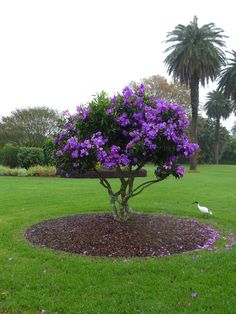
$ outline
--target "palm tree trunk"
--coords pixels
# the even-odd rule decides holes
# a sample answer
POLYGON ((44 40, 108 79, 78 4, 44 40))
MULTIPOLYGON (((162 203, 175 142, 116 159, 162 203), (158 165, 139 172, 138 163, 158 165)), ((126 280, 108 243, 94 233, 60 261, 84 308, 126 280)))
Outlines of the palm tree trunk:
POLYGON ((219 138, 220 124, 220 120, 218 117, 215 122, 215 164, 219 164, 219 138))
MULTIPOLYGON (((199 79, 197 75, 193 75, 190 82, 190 92, 191 102, 192 114, 191 133, 192 142, 194 143, 198 143, 197 132, 198 115, 199 97, 199 79)), ((190 158, 190 170, 196 170, 197 168, 197 155, 195 152, 195 155, 190 158)))

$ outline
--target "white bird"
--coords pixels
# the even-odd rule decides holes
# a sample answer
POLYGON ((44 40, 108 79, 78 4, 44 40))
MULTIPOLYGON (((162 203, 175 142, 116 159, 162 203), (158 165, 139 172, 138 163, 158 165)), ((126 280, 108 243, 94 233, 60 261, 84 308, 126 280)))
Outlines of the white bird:
POLYGON ((212 211, 210 210, 206 207, 200 206, 199 202, 195 201, 197 202, 193 202, 193 204, 197 204, 197 206, 201 213, 202 211, 203 215, 207 216, 208 218, 208 215, 212 215, 212 211))

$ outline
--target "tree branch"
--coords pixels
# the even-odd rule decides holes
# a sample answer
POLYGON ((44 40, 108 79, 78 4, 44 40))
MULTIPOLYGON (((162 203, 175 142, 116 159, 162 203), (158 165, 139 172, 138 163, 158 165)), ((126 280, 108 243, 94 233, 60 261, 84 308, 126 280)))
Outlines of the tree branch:
POLYGON ((148 181, 140 185, 133 190, 131 195, 129 196, 132 197, 133 197, 139 194, 146 188, 150 186, 155 183, 160 182, 166 178, 167 177, 162 177, 164 178, 160 178, 155 180, 148 181))

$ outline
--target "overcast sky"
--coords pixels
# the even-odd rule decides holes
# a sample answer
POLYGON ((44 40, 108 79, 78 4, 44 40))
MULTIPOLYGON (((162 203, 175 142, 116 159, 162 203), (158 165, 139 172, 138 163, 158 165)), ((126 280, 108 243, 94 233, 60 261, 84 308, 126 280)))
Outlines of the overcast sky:
MULTIPOLYGON (((59 0, 0 0, 0 116, 8 115, 12 110, 29 106, 40 106, 45 105, 62 111, 68 109, 73 112, 76 106, 91 100, 92 96, 103 89, 111 94, 119 91, 132 80, 138 81, 142 78, 158 74, 168 78, 163 61, 165 57, 163 52, 167 46, 164 42, 168 31, 172 31, 177 24, 182 24, 186 25, 192 20, 194 15, 198 16, 199 26, 213 21, 216 26, 222 28, 229 37, 226 41, 228 50, 236 49, 235 11, 232 2, 228 0, 223 1, 213 0, 202 1, 180 0, 159 1, 155 0, 59 0)), ((215 87, 212 85, 201 91, 200 101, 204 102, 206 92, 211 90, 215 87)), ((236 118, 232 117, 225 124, 229 129, 236 118)))

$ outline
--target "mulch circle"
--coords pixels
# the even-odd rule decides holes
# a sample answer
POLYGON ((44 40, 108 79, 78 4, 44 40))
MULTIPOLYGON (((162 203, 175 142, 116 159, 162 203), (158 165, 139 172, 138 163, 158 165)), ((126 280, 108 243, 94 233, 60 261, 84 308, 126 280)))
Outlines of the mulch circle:
POLYGON ((208 247, 219 237, 219 233, 211 226, 203 224, 196 220, 183 218, 177 218, 172 216, 152 214, 132 214, 131 218, 126 222, 115 221, 110 213, 100 213, 98 214, 83 214, 63 217, 42 222, 32 226, 26 230, 25 238, 35 246, 40 247, 46 247, 58 250, 82 255, 95 256, 120 257, 149 256, 162 256, 191 251, 208 247))

